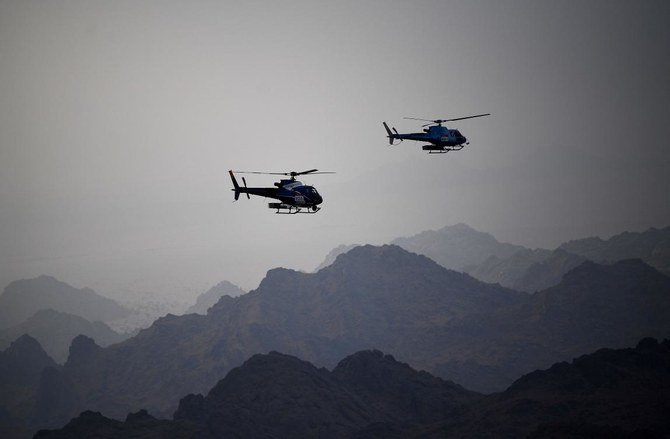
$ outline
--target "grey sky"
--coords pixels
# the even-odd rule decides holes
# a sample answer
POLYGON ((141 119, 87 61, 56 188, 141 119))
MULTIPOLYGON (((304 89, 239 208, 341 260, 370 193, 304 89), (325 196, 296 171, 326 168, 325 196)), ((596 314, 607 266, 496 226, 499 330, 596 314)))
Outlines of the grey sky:
MULTIPOLYGON (((0 1, 0 279, 2 286, 15 279, 44 273, 118 297, 147 292, 188 297, 224 279, 252 289, 273 266, 312 270, 336 244, 358 242, 377 243, 462 221, 516 244, 551 247, 566 239, 670 225, 670 169, 668 107, 670 100, 670 4, 666 1, 488 1, 336 2, 0 1), (260 198, 233 203, 227 169, 280 171, 316 168, 338 174, 306 178, 326 199, 319 215, 275 216, 260 198), (419 128, 401 117, 454 117, 491 111, 493 116, 455 124, 472 142, 463 152, 427 157, 416 143, 387 147, 382 119, 404 132, 419 128)), ((272 177, 248 176, 249 185, 272 185, 272 177)))

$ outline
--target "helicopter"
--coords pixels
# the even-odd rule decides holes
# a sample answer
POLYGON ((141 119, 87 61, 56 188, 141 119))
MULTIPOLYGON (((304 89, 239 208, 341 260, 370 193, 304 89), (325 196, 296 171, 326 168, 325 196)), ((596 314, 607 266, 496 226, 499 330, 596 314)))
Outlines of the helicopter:
POLYGON ((409 140, 427 142, 431 144, 423 145, 422 149, 430 154, 435 153, 446 153, 450 151, 456 151, 460 150, 469 143, 465 137, 457 129, 450 129, 442 125, 443 123, 487 116, 491 115, 489 113, 449 119, 440 119, 432 120, 409 117, 404 117, 404 119, 424 121, 428 123, 421 126, 424 127, 423 133, 417 133, 399 134, 395 127, 391 130, 385 122, 382 122, 388 134, 389 144, 394 146, 394 140, 409 140))
POLYGON ((319 172, 315 169, 298 172, 295 171, 285 172, 266 172, 244 171, 236 171, 228 170, 233 184, 234 197, 237 202, 241 193, 245 193, 248 199, 250 199, 250 194, 279 200, 279 202, 274 202, 268 203, 268 208, 272 209, 276 209, 276 214, 317 213, 320 209, 319 204, 323 203, 323 199, 313 186, 306 185, 294 178, 300 175, 311 174, 332 174, 335 172, 319 172), (234 175, 234 172, 248 174, 282 175, 291 177, 288 179, 281 179, 280 182, 275 182, 273 187, 247 187, 246 179, 242 176, 243 188, 239 185, 234 175))

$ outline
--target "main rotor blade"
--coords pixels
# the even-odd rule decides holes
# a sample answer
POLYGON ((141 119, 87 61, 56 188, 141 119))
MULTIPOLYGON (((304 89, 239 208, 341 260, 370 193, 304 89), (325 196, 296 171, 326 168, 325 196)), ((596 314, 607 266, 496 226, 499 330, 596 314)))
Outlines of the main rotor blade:
POLYGON ((270 172, 248 171, 232 171, 233 173, 244 174, 252 174, 273 175, 278 175, 295 177, 295 176, 307 174, 333 174, 336 172, 324 171, 319 172, 318 169, 313 169, 305 171, 298 172, 294 171, 288 172, 270 172))
POLYGON ((290 172, 290 175, 295 176, 300 175, 313 173, 318 171, 318 169, 313 169, 305 171, 297 172, 294 171, 290 172))
POLYGON ((490 115, 490 112, 485 114, 481 114, 463 117, 447 119, 439 119, 433 120, 418 118, 408 117, 404 117, 404 119, 415 120, 430 122, 431 123, 422 125, 422 127, 428 126, 434 124, 441 124, 445 122, 457 121, 462 120, 481 117, 490 115))
POLYGON ((455 118, 450 119, 442 120, 442 122, 455 121, 468 119, 482 117, 491 115, 489 114, 491 113, 487 113, 485 114, 481 114, 463 117, 455 118))
POLYGON ((407 117, 403 117, 403 119, 414 120, 424 121, 431 122, 435 122, 432 120, 419 118, 407 117))
POLYGON ((290 173, 267 172, 250 171, 233 171, 233 173, 237 173, 254 174, 273 175, 290 175, 290 173))

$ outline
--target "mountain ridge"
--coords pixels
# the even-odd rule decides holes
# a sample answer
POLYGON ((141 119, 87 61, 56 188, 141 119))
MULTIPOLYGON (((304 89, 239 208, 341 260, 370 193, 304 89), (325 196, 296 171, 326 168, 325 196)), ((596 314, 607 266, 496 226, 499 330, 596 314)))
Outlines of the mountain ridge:
POLYGON ((603 349, 521 376, 504 391, 486 396, 477 394, 396 361, 392 356, 376 350, 360 351, 342 359, 331 372, 298 358, 277 352, 254 355, 232 370, 205 394, 183 396, 172 420, 159 421, 143 410, 128 414, 124 423, 87 410, 71 420, 59 430, 37 432, 36 439, 66 439, 79 437, 134 438, 143 439, 159 437, 190 438, 241 437, 379 437, 514 438, 518 437, 547 438, 563 437, 582 438, 666 437, 670 427, 667 413, 670 408, 670 340, 643 338, 633 348, 603 349))
POLYGON ((29 334, 37 340, 49 356, 59 363, 64 363, 67 359, 69 349, 72 339, 81 334, 89 336, 95 339, 97 343, 103 347, 124 340, 127 336, 117 333, 102 322, 90 322, 82 317, 49 309, 44 309, 37 312, 27 320, 20 324, 0 331, 0 350, 9 345, 10 341, 15 339, 22 334, 29 334))
POLYGON ((0 329, 6 328, 20 324, 42 309, 49 309, 79 316, 89 321, 100 321, 105 322, 124 317, 130 314, 129 310, 110 299, 99 295, 89 288, 75 288, 50 276, 43 275, 36 278, 15 281, 9 284, 0 295, 0 329))
POLYGON ((412 365, 428 370, 432 355, 423 335, 426 328, 441 326, 445 321, 476 309, 487 309, 516 302, 526 294, 482 283, 465 274, 450 271, 423 256, 411 254, 396 246, 358 247, 337 259, 333 265, 313 274, 279 268, 270 270, 257 289, 237 298, 225 297, 205 315, 165 316, 131 339, 96 351, 84 362, 71 357, 62 369, 65 381, 72 381, 79 392, 75 406, 108 413, 117 418, 128 412, 145 408, 161 416, 171 413, 180 394, 203 392, 212 385, 212 376, 223 376, 225 372, 242 363, 252 353, 280 350, 290 355, 297 355, 320 366, 333 366, 345 355, 363 349, 375 348, 398 353, 401 361, 412 359, 412 365), (106 376, 105 382, 90 381, 96 376, 106 376))

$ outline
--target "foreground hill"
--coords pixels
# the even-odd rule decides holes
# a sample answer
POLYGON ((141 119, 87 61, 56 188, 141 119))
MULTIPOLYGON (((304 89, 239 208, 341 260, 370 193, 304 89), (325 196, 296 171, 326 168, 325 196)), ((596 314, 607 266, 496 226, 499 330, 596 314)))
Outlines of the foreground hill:
POLYGON ((188 309, 185 313, 207 314, 207 310, 212 306, 217 303, 222 296, 226 295, 232 297, 236 297, 245 294, 246 292, 235 285, 227 281, 222 281, 205 292, 199 295, 195 304, 188 309))
POLYGON ((524 437, 537 438, 667 438, 670 424, 670 340, 660 343, 649 337, 638 343, 636 349, 606 349, 523 376, 504 392, 483 397, 423 372, 418 372, 378 351, 363 351, 346 358, 331 372, 294 357, 274 352, 264 355, 255 355, 216 384, 206 395, 189 395, 181 399, 173 421, 157 420, 144 411, 128 415, 125 422, 116 421, 90 411, 84 412, 60 430, 38 432, 37 439, 62 439, 86 437, 125 438, 157 438, 336 437, 512 438, 524 437))
POLYGON ((603 349, 591 354, 582 356, 569 363, 557 363, 547 370, 537 371, 522 377, 504 392, 489 396, 464 409, 456 416, 437 427, 422 432, 425 437, 481 438, 529 437, 534 438, 626 438, 633 437, 656 438, 667 437, 670 430, 670 355, 670 339, 659 343, 654 339, 644 339, 633 349, 603 349))
POLYGON ((50 394, 50 386, 66 386, 73 391, 66 401, 53 399, 51 406, 44 406, 43 415, 51 423, 65 421, 85 409, 96 410, 120 419, 127 413, 144 408, 157 415, 166 416, 174 411, 179 397, 188 393, 201 393, 212 387, 217 379, 255 353, 278 350, 304 358, 320 366, 333 367, 341 357, 362 349, 377 348, 389 352, 419 368, 430 370, 446 346, 438 339, 428 340, 426 334, 436 330, 452 319, 518 303, 526 298, 525 294, 482 283, 467 275, 447 270, 425 257, 409 253, 396 246, 362 246, 338 257, 334 264, 312 275, 280 268, 269 271, 257 290, 236 298, 225 296, 204 316, 193 314, 163 317, 133 338, 107 348, 101 348, 85 337, 78 337, 72 344, 70 357, 57 377, 44 384, 44 394, 50 394))
POLYGON ((91 322, 81 317, 48 309, 39 311, 23 323, 0 331, 0 349, 5 349, 14 340, 23 334, 27 334, 36 339, 49 356, 59 363, 63 363, 67 360, 70 344, 76 336, 82 334, 94 339, 96 343, 103 347, 123 340, 127 337, 114 331, 102 322, 91 322))
POLYGON ((8 328, 20 324, 32 316, 38 311, 45 309, 50 309, 79 316, 89 321, 100 321, 105 322, 124 317, 130 314, 130 311, 112 300, 99 295, 89 288, 78 289, 49 276, 40 276, 36 278, 16 281, 9 284, 0 296, 0 329, 8 328))
POLYGON ((141 438, 152 437, 162 434, 168 437, 229 438, 272 437, 347 437, 372 431, 401 431, 401 427, 433 423, 444 419, 457 407, 480 399, 481 395, 468 391, 455 384, 415 370, 378 351, 361 351, 342 360, 332 372, 292 356, 274 352, 264 355, 254 355, 239 367, 233 369, 205 395, 189 395, 181 399, 173 422, 155 420, 145 412, 129 415, 125 423, 108 419, 97 413, 85 412, 59 431, 45 431, 38 433, 37 438, 104 437, 117 438, 133 436, 141 438))
POLYGON ((463 223, 445 227, 436 231, 425 231, 413 236, 404 238, 398 238, 392 241, 392 244, 397 245, 409 251, 427 256, 439 264, 447 268, 459 271, 465 271, 470 267, 480 264, 492 256, 503 259, 507 258, 521 250, 525 250, 525 247, 506 243, 500 243, 492 235, 478 231, 463 223))

